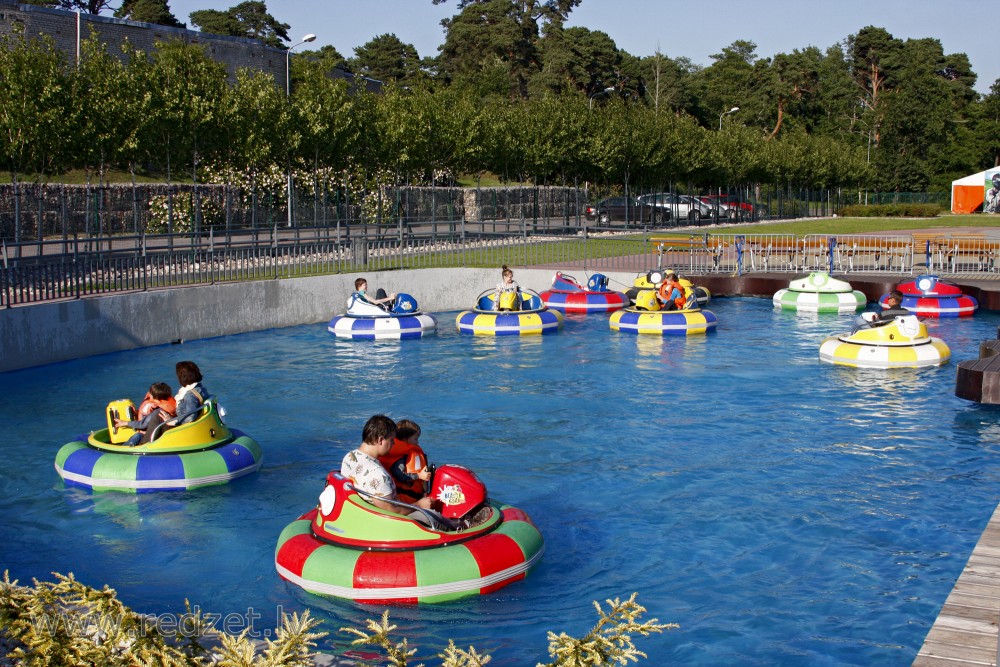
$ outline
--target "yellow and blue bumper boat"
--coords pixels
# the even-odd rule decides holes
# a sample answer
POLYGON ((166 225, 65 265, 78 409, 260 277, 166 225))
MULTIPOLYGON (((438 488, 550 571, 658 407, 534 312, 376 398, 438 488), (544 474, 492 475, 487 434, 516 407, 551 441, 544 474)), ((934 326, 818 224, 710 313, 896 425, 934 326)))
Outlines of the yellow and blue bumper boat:
POLYGON ((502 296, 513 301, 509 304, 500 304, 512 306, 512 310, 498 310, 495 292, 489 289, 477 298, 477 304, 474 309, 461 312, 456 318, 456 324, 459 332, 463 334, 490 336, 500 336, 513 335, 518 336, 556 333, 564 322, 563 314, 544 305, 539 295, 530 290, 521 291, 502 296))
POLYGON ((616 311, 610 315, 609 324, 612 330, 638 334, 667 335, 679 335, 683 336, 702 334, 716 330, 717 318, 713 312, 699 308, 695 295, 689 295, 685 308, 681 310, 662 310, 655 291, 644 290, 637 293, 635 306, 616 311))
POLYGON ((912 315, 897 317, 886 323, 874 323, 857 329, 851 333, 828 337, 821 344, 819 353, 821 361, 846 366, 883 369, 894 368, 908 368, 941 365, 947 363, 951 355, 949 347, 940 339, 929 336, 925 325, 912 315))
POLYGON ((124 439, 112 436, 113 427, 101 429, 88 435, 83 435, 61 447, 56 457, 55 468, 66 484, 96 491, 120 491, 134 493, 192 489, 204 486, 223 484, 258 470, 263 458, 260 445, 245 433, 228 427, 222 422, 216 402, 210 398, 195 421, 169 429, 149 443, 132 447, 114 441, 124 439))

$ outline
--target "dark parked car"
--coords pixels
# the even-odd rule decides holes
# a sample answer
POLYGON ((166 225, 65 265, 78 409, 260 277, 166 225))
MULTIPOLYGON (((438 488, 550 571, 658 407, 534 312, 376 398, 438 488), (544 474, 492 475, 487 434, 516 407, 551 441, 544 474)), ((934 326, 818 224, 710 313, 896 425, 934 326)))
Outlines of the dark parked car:
POLYGON ((660 222, 669 218, 669 212, 643 203, 636 198, 620 196, 607 198, 592 206, 588 206, 585 213, 587 219, 595 221, 599 224, 609 224, 614 221, 627 221, 631 223, 652 222, 660 222))

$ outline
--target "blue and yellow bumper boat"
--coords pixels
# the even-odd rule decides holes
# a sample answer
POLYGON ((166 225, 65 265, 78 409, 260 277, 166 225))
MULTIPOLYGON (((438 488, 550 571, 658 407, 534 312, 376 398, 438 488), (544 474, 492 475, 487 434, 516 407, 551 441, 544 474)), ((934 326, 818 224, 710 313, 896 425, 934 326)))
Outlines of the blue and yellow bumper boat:
POLYGON ((636 296, 636 305, 610 314, 609 325, 612 330, 638 334, 667 335, 679 335, 683 336, 702 334, 716 330, 717 318, 713 312, 699 308, 695 296, 689 296, 686 307, 682 310, 661 310, 655 293, 651 290, 643 290, 636 296))
POLYGON ((171 428, 149 443, 133 447, 112 442, 111 429, 105 428, 80 437, 62 446, 55 459, 55 469, 67 485, 81 487, 96 491, 119 491, 135 493, 188 489, 221 484, 256 471, 262 463, 262 451, 258 443, 244 433, 228 427, 222 422, 216 402, 211 399, 205 403, 199 417, 193 422, 171 428))
POLYGON ((519 336, 556 333, 563 324, 564 316, 559 311, 550 309, 544 305, 539 295, 529 291, 518 292, 516 296, 519 309, 508 311, 498 311, 494 290, 488 290, 478 297, 476 307, 472 310, 463 311, 456 317, 456 324, 460 333, 473 335, 494 336, 514 335, 519 336))

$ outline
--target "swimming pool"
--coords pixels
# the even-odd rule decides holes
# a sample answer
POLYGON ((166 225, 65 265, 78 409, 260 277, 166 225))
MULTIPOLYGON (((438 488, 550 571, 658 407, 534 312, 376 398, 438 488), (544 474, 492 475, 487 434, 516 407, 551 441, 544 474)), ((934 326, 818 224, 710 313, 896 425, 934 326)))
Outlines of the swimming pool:
POLYGON ((374 412, 415 419, 424 428, 421 443, 433 461, 459 463, 476 470, 494 497, 527 510, 546 538, 545 560, 527 579, 488 597, 434 607, 393 608, 391 616, 428 664, 449 639, 494 654, 494 664, 520 666, 546 659, 546 629, 581 636, 597 620, 590 601, 638 593, 650 616, 682 627, 637 641, 651 664, 909 664, 998 502, 1000 412, 953 396, 956 362, 978 356, 979 341, 995 336, 1000 316, 983 312, 968 320, 928 320, 928 330, 952 346, 952 363, 940 368, 887 371, 839 368, 818 361, 818 344, 827 334, 850 329, 850 318, 777 312, 768 299, 715 299, 708 308, 719 316, 719 331, 708 336, 659 338, 611 332, 605 315, 569 316, 561 333, 543 337, 473 338, 456 333, 453 314, 441 314, 438 334, 418 341, 339 341, 321 324, 185 343, 86 359, 4 374, 0 402, 7 470, 0 477, 1 565, 22 581, 73 571, 85 584, 114 586, 126 603, 141 612, 183 612, 185 598, 201 608, 270 628, 279 612, 314 608, 339 651, 350 641, 337 629, 378 615, 382 609, 316 599, 288 586, 274 573, 273 552, 279 530, 315 503, 326 474, 358 440, 364 421, 374 412), (101 426, 104 404, 117 397, 139 398, 152 380, 176 384, 172 365, 179 359, 195 359, 228 413, 227 422, 258 439, 265 453, 261 472, 225 486, 191 492, 138 496, 88 493, 64 487, 51 465, 58 447, 80 432, 101 426))

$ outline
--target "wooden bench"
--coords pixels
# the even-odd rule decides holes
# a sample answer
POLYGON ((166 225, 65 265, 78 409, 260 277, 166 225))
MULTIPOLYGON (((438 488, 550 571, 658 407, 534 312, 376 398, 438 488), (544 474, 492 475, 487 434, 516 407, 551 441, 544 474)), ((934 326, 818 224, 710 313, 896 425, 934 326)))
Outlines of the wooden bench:
POLYGON ((838 270, 845 273, 857 271, 891 271, 894 267, 900 272, 906 272, 910 270, 913 245, 909 237, 884 237, 860 235, 848 235, 846 236, 834 236, 833 253, 834 251, 833 266, 838 270))
POLYGON ((942 267, 947 267, 948 272, 953 273, 958 272, 965 267, 978 272, 996 270, 999 264, 1000 252, 1000 239, 989 239, 981 235, 952 235, 939 242, 938 251, 942 259, 942 267))
POLYGON ((726 248, 730 245, 723 239, 706 235, 674 236, 657 236, 649 239, 653 245, 654 251, 658 253, 658 266, 663 267, 663 255, 672 252, 683 252, 691 255, 688 269, 694 270, 694 255, 704 253, 710 256, 713 264, 712 270, 716 271, 721 270, 721 260, 726 248))
POLYGON ((936 266, 939 270, 944 264, 941 248, 946 237, 938 233, 915 233, 911 235, 913 240, 913 253, 911 266, 911 270, 918 266, 924 266, 928 273, 933 273, 936 266), (924 262, 918 262, 916 258, 923 255, 924 262))
POLYGON ((763 271, 768 271, 773 262, 780 264, 782 269, 797 270, 799 263, 799 257, 802 246, 802 240, 794 238, 780 238, 747 241, 744 247, 745 253, 749 261, 751 270, 757 270, 757 261, 761 262, 763 271))

